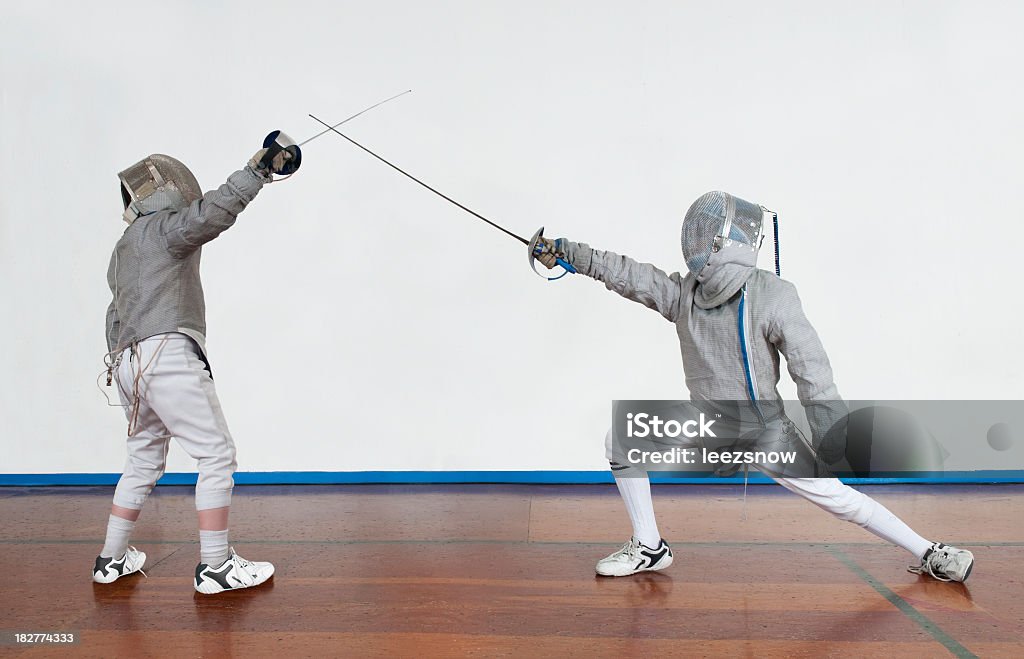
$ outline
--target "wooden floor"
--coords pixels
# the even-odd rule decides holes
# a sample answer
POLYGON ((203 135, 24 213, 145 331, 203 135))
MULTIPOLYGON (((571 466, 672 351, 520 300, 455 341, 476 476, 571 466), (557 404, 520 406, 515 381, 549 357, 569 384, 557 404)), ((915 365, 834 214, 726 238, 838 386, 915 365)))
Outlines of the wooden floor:
POLYGON ((2 656, 182 657, 497 657, 739 656, 744 657, 1023 657, 1024 653, 1024 486, 881 486, 864 488, 927 537, 970 548, 978 560, 968 585, 939 583, 904 571, 911 558, 852 525, 840 522, 776 486, 752 486, 744 508, 741 486, 654 486, 663 535, 674 545, 675 563, 667 572, 614 579, 595 577, 593 564, 628 538, 628 520, 613 485, 551 486, 452 485, 448 486, 297 486, 236 488, 232 518, 232 542, 244 557, 275 562, 278 574, 263 587, 216 596, 195 595, 190 581, 199 556, 190 488, 162 487, 150 498, 132 543, 149 554, 145 572, 104 586, 91 583, 89 570, 101 545, 111 488, 0 489, 0 570, 0 630, 74 632, 81 638, 75 646, 0 647, 2 656))

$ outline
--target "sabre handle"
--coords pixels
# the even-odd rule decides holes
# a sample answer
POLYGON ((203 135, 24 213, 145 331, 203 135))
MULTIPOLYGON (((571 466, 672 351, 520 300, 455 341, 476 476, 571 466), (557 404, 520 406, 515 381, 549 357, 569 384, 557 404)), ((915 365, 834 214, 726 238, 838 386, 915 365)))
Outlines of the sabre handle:
POLYGON ((549 277, 536 269, 536 257, 542 249, 539 244, 544 232, 544 227, 541 227, 532 237, 528 245, 528 253, 529 263, 534 272, 538 275, 550 281, 558 280, 570 273, 575 274, 578 272, 574 266, 566 260, 560 257, 556 257, 556 263, 563 268, 563 272, 559 275, 555 277, 549 277))
POLYGON ((578 272, 572 264, 561 258, 556 258, 556 263, 564 269, 567 273, 578 274, 578 272))

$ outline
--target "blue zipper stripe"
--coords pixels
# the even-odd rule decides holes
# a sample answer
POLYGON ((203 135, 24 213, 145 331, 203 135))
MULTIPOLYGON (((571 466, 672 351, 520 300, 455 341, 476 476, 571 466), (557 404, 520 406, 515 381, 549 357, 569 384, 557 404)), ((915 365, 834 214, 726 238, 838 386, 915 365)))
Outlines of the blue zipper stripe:
POLYGON ((751 373, 744 325, 745 311, 746 285, 741 290, 741 296, 739 304, 738 317, 738 329, 742 356, 744 371, 749 397, 758 409, 756 393, 754 389, 751 373))

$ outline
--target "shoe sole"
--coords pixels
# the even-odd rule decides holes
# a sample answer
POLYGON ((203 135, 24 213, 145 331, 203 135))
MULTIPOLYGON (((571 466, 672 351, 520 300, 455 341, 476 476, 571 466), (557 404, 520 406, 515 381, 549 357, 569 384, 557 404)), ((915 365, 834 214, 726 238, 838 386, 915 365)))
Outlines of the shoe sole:
POLYGON ((595 571, 598 576, 609 577, 620 577, 629 576, 643 572, 650 571, 660 571, 666 569, 672 565, 674 558, 673 556, 665 556, 658 563, 652 566, 622 574, 615 574, 603 572, 596 568, 595 571))

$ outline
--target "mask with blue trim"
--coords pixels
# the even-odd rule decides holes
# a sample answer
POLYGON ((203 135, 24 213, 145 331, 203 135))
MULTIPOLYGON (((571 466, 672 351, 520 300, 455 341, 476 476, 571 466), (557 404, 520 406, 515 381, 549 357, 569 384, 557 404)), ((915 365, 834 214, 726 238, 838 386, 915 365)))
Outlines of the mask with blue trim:
POLYGON ((775 215, 763 207, 723 192, 716 191, 707 193, 698 198, 688 209, 682 226, 681 237, 682 252, 688 269, 696 276, 706 267, 712 253, 731 246, 746 246, 756 254, 760 248, 764 235, 766 217, 775 215))

